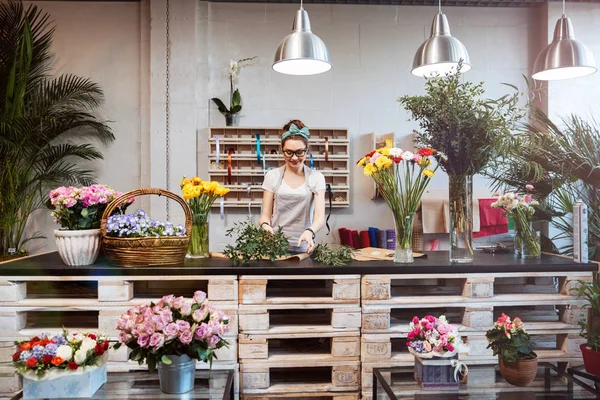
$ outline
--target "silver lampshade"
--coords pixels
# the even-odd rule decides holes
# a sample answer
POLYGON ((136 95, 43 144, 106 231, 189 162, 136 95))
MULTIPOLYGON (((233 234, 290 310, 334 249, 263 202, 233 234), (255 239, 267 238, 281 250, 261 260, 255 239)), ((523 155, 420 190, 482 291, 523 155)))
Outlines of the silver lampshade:
POLYGON ((462 73, 471 69, 470 59, 466 48, 463 43, 451 35, 448 21, 445 15, 440 11, 434 18, 431 29, 431 35, 419 48, 416 53, 413 62, 412 74, 418 76, 430 76, 434 74, 444 74, 456 68, 460 60, 463 59, 462 73))
POLYGON ((534 65, 532 77, 537 80, 541 80, 545 81, 567 79, 589 75, 593 73, 597 70, 593 53, 582 43, 575 39, 573 27, 570 19, 563 14, 555 26, 553 41, 537 56, 534 65))
POLYGON ((293 32, 287 36, 282 40, 277 48, 272 68, 276 71, 284 74, 297 75, 311 75, 326 72, 332 68, 329 58, 329 54, 327 48, 322 40, 311 32, 311 27, 309 18, 307 12, 301 7, 296 13, 293 25, 293 32))

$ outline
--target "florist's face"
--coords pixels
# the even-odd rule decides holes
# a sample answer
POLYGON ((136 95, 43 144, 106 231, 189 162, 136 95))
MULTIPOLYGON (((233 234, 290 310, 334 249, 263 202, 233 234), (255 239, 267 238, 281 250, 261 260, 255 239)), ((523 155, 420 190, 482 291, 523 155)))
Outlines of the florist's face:
POLYGON ((307 147, 302 140, 293 139, 289 139, 285 141, 282 147, 284 158, 287 164, 295 167, 304 162, 305 157, 306 155, 307 147))

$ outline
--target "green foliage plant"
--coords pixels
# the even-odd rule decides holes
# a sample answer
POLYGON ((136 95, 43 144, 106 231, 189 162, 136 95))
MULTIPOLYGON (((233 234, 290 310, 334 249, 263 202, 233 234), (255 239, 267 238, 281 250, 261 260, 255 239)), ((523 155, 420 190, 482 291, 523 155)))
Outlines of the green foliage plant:
POLYGON ((235 246, 227 245, 224 251, 225 256, 232 260, 235 265, 247 265, 252 260, 262 260, 267 259, 273 262, 280 257, 288 255, 288 240, 284 235, 280 226, 273 235, 272 234, 260 228, 249 218, 246 220, 238 223, 234 223, 233 227, 226 231, 226 236, 230 237, 237 236, 235 246))
POLYGON ((319 243, 312 252, 311 257, 314 260, 318 262, 326 265, 337 266, 343 266, 349 263, 352 259, 353 254, 356 252, 353 248, 346 246, 341 246, 337 248, 333 248, 329 247, 326 243, 319 243))
POLYGON ((417 133, 417 143, 422 147, 430 147, 444 154, 438 160, 441 167, 448 175, 459 176, 473 175, 484 170, 497 155, 497 148, 503 137, 510 134, 520 120, 526 116, 530 102, 527 98, 523 104, 523 95, 515 85, 503 84, 515 90, 511 93, 496 99, 484 98, 483 82, 476 84, 462 80, 462 61, 455 70, 442 76, 438 75, 425 78, 425 87, 426 95, 402 96, 397 100, 411 115, 411 119, 418 121, 421 129, 417 133))
POLYGON ((578 297, 587 300, 587 307, 590 311, 587 316, 587 318, 582 318, 579 323, 581 329, 580 336, 586 339, 587 343, 587 346, 595 351, 600 352, 600 328, 594 324, 594 320, 600 318, 600 273, 594 272, 592 282, 577 280, 579 285, 571 289, 578 297))
POLYGON ((104 145, 114 141, 114 136, 107 124, 96 117, 93 112, 103 103, 104 96, 100 86, 88 79, 69 74, 55 77, 51 75, 53 55, 51 49, 55 28, 50 20, 50 16, 32 4, 25 9, 20 0, 11 0, 0 3, 0 256, 13 251, 19 252, 28 241, 44 237, 38 231, 26 237, 26 225, 33 211, 43 208, 49 188, 65 184, 89 185, 94 183, 94 170, 78 165, 79 161, 102 159, 102 154, 90 141, 98 141, 104 145))

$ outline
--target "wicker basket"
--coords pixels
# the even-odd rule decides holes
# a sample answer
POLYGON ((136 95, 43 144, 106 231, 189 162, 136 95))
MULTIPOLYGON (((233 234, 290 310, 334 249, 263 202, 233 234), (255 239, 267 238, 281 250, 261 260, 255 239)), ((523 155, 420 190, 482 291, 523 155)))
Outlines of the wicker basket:
POLYGON ((156 188, 142 188, 125 193, 111 202, 104 211, 101 221, 100 228, 105 254, 108 259, 124 267, 132 267, 158 265, 169 265, 182 264, 188 249, 192 222, 192 214, 190 208, 183 198, 172 192, 156 188), (165 196, 178 202, 184 210, 186 220, 185 225, 187 236, 181 237, 167 236, 163 237, 131 238, 123 238, 107 236, 106 228, 107 220, 117 206, 127 200, 142 195, 152 195, 165 196))

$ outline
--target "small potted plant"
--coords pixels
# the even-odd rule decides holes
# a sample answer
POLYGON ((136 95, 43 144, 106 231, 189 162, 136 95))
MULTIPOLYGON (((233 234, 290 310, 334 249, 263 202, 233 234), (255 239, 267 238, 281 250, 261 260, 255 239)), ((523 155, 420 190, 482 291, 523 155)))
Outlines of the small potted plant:
POLYGON ((592 282, 578 280, 580 286, 571 290, 577 292, 578 297, 588 300, 587 311, 587 318, 579 322, 581 329, 581 336, 585 338, 587 342, 580 345, 585 367, 587 372, 594 375, 600 376, 600 286, 599 288, 600 277, 600 273, 594 273, 594 277, 592 282))
POLYGON ((222 336, 229 331, 229 317, 212 306, 206 298, 206 293, 197 290, 192 298, 177 297, 173 295, 165 296, 155 304, 152 303, 131 308, 118 319, 119 341, 113 348, 118 349, 123 343, 132 350, 129 355, 129 359, 136 361, 140 364, 147 363, 149 371, 154 372, 158 367, 161 390, 166 393, 176 394, 189 392, 193 389, 196 364, 196 360, 211 363, 216 358, 215 351, 229 344, 222 336))
MULTIPOLYGON (((100 226, 101 217, 108 204, 122 194, 105 185, 96 184, 80 188, 63 186, 50 191, 46 206, 52 210, 52 215, 61 228, 54 231, 58 251, 64 263, 70 266, 81 266, 93 264, 98 256, 101 241, 100 226)), ((118 207, 118 212, 124 212, 127 206, 135 200, 131 199, 118 207)))
POLYGON ((230 91, 229 95, 230 107, 226 106, 223 101, 215 97, 211 99, 217 106, 220 113, 226 117, 226 126, 238 126, 238 115, 242 108, 242 103, 241 96, 239 89, 235 88, 235 83, 236 83, 242 68, 245 64, 257 58, 256 56, 249 58, 241 59, 237 61, 231 60, 230 62, 228 71, 229 75, 230 91))
POLYGON ((536 378, 538 361, 537 355, 533 350, 535 344, 526 331, 523 323, 520 318, 516 317, 511 321, 511 318, 503 313, 501 317, 495 322, 493 328, 486 332, 486 337, 489 343, 487 348, 492 348, 494 357, 497 354, 499 361, 500 371, 507 382, 515 386, 527 386, 536 378))
POLYGON ((421 319, 415 316, 409 324, 408 340, 406 344, 410 353, 415 356, 415 364, 414 375, 416 380, 423 389, 450 390, 457 390, 459 385, 459 374, 466 374, 466 366, 458 360, 458 354, 469 350, 458 334, 458 329, 449 323, 445 316, 435 317, 428 315, 421 319))
POLYGON ((41 334, 30 339, 18 341, 18 349, 12 356, 13 365, 17 373, 23 376, 23 398, 71 398, 92 397, 97 390, 105 383, 107 378, 106 359, 106 352, 109 348, 108 338, 92 333, 70 333, 66 330, 58 334, 41 334))

